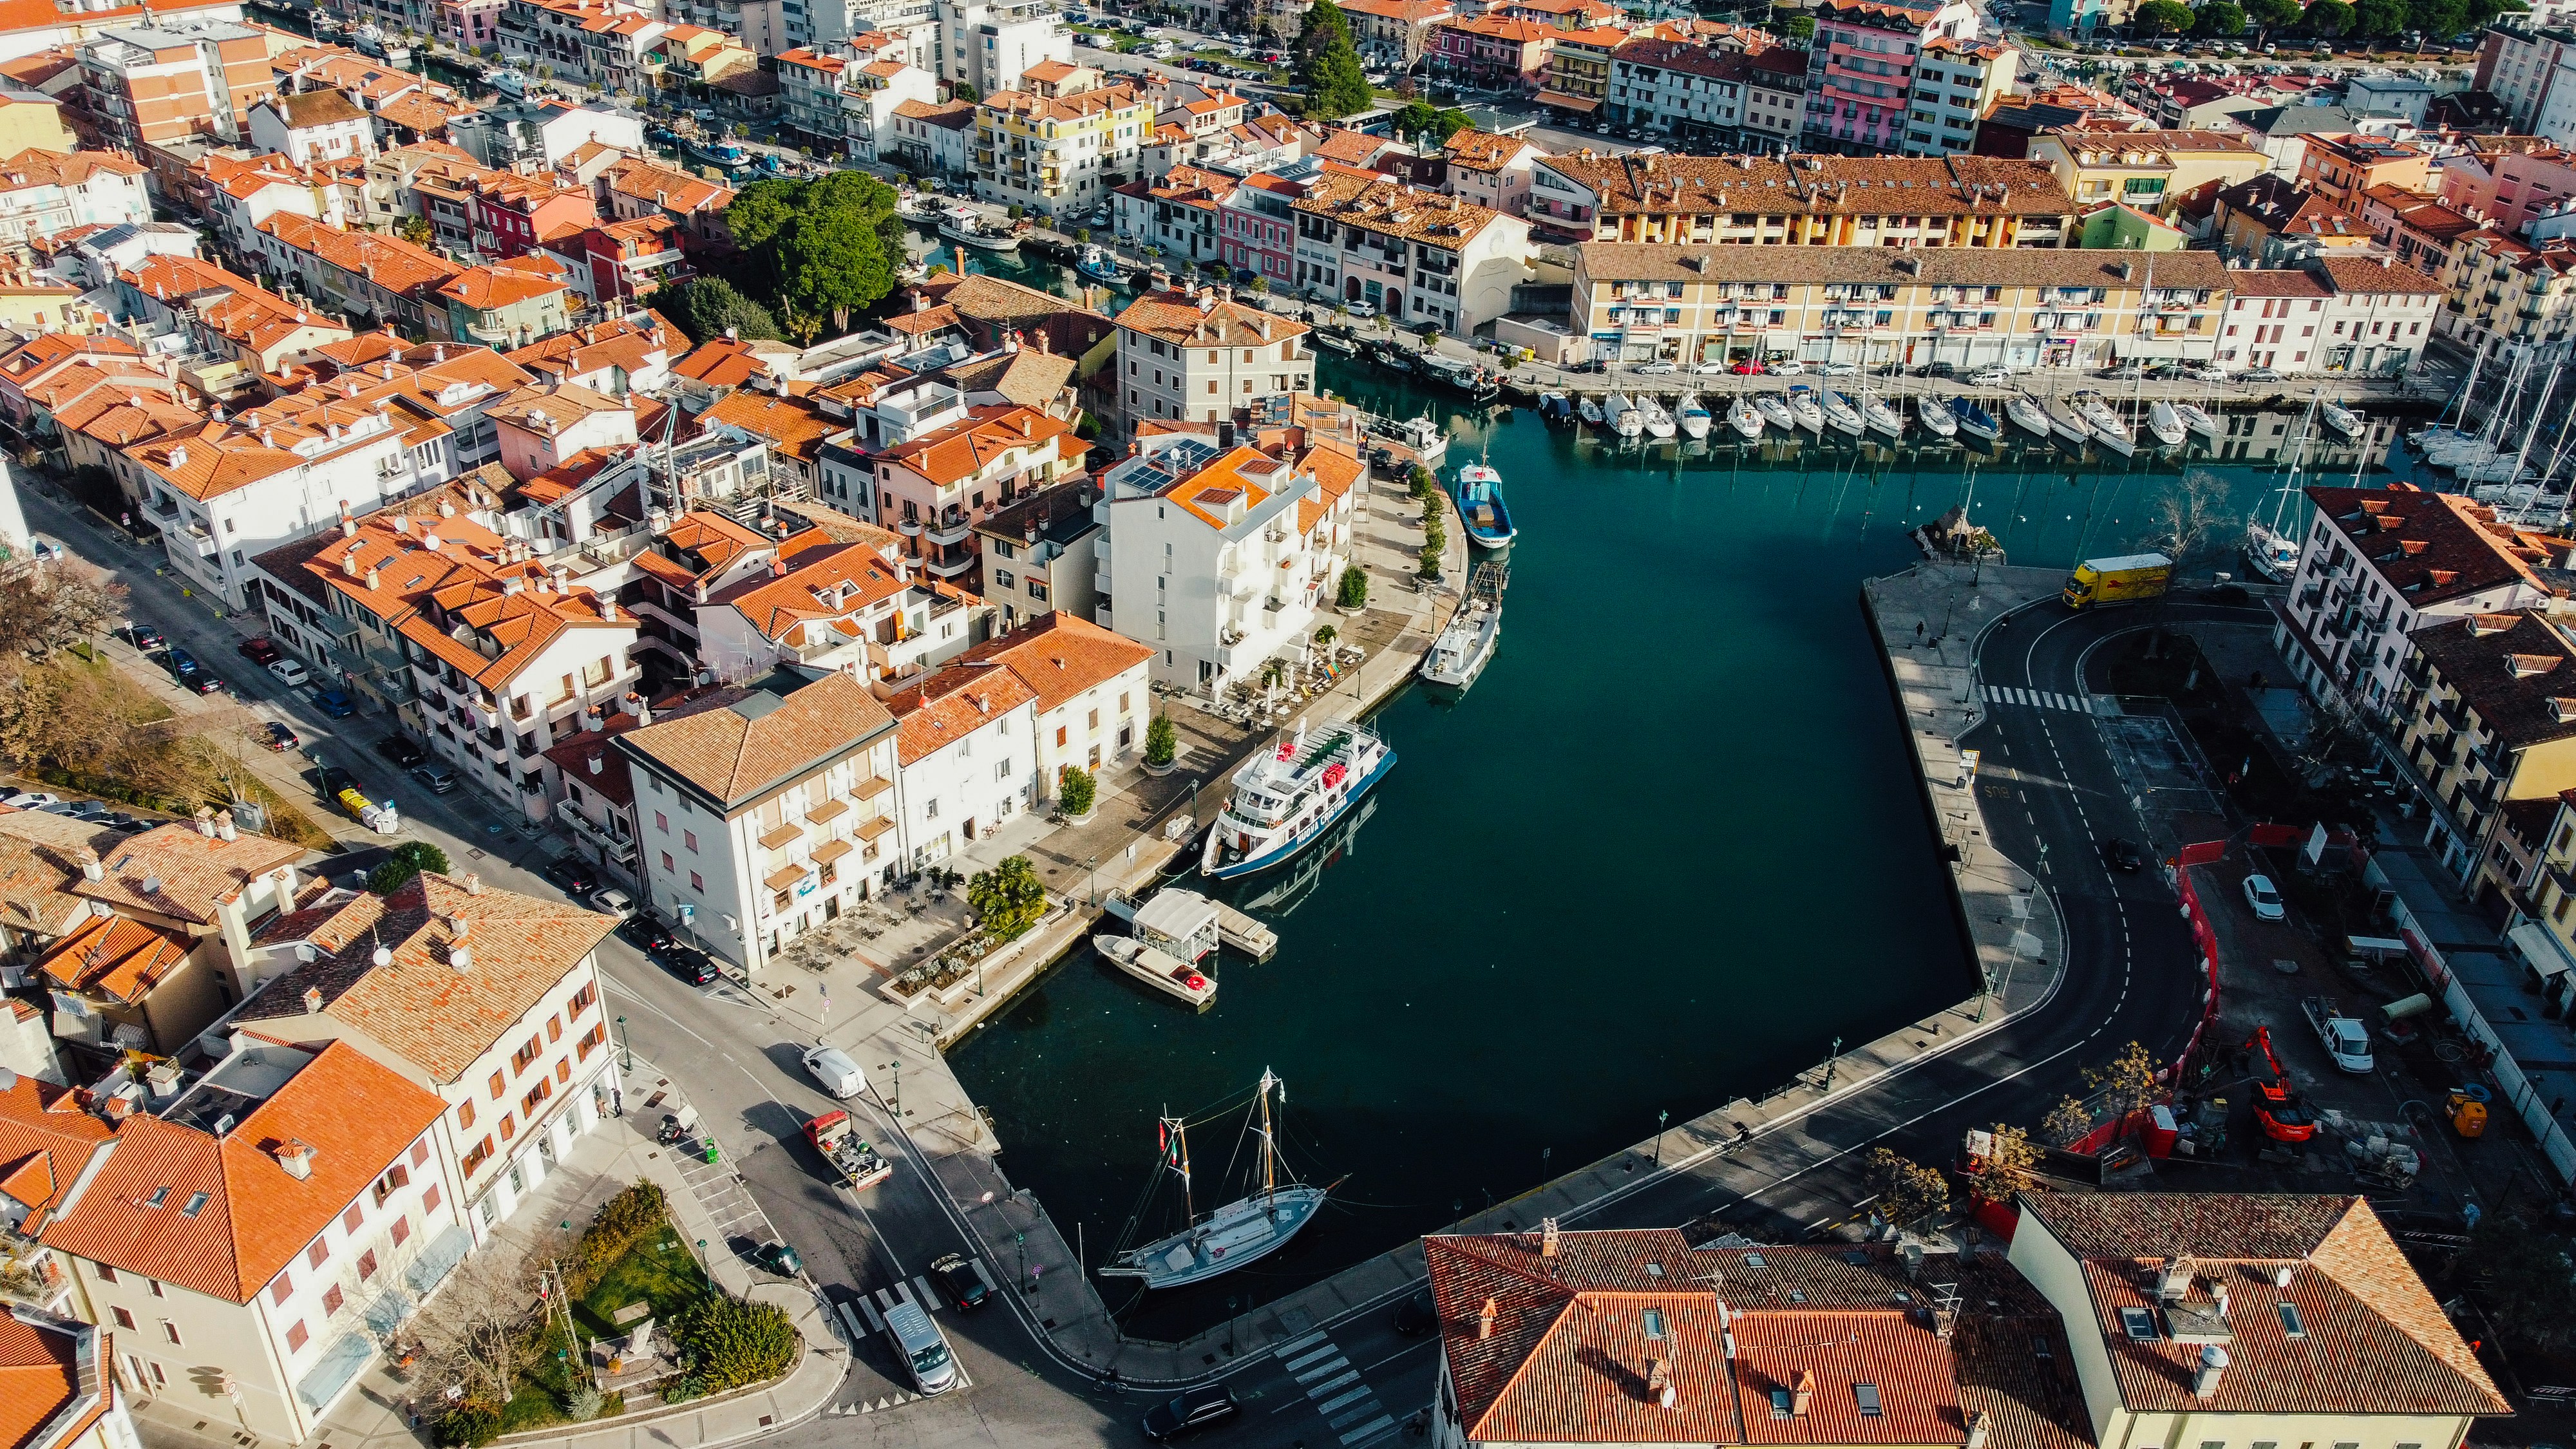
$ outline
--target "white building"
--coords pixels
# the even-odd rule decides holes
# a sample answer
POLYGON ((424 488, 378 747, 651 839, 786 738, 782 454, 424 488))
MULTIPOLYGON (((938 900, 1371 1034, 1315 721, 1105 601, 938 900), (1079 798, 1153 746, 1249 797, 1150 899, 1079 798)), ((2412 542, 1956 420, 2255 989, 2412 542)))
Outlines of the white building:
POLYGON ((1081 768, 1093 772, 1129 763, 1140 748, 1150 707, 1149 672, 1155 649, 1062 610, 1046 613, 968 653, 965 663, 1006 667, 1034 692, 1035 766, 1042 794, 1052 795, 1067 768, 1081 768))
POLYGON ((757 977, 780 948, 883 888, 900 857, 896 840, 896 721, 868 689, 846 674, 790 668, 767 675, 759 685, 716 691, 611 738, 634 775, 639 858, 652 904, 744 981, 757 977))
POLYGON ((2264 367, 2285 373, 2345 371, 2392 375, 2414 365, 2440 318, 2444 291, 2440 282, 2416 270, 2372 258, 2326 256, 2317 257, 2305 270, 2240 269, 2228 271, 2229 299, 2214 357, 2218 363, 2232 369, 2264 367))
POLYGON ((1529 278, 1529 222, 1457 199, 1426 192, 1403 183, 1335 172, 1318 176, 1293 207, 1298 213, 1299 284, 1308 294, 1345 303, 1364 302, 1408 331, 1427 324, 1461 339, 1509 310, 1513 288, 1529 278))
POLYGON ((1150 139, 1155 107, 1128 84, 1106 84, 1100 71, 1056 62, 1042 62, 1022 75, 1023 89, 988 92, 977 107, 972 162, 979 196, 988 201, 1021 205, 1042 219, 1086 214, 1138 170, 1142 146, 1150 139))
POLYGON ((940 56, 934 69, 941 79, 968 84, 979 97, 1016 89, 1027 70, 1049 60, 1070 65, 1073 59, 1072 34, 1063 27, 1055 0, 938 0, 940 56))
POLYGON ((29 149, 0 163, 0 245, 21 246, 35 238, 86 226, 143 226, 153 220, 144 167, 122 156, 95 152, 64 154, 29 149))
POLYGON ((289 95, 266 97, 252 106, 247 116, 252 146, 263 153, 282 154, 296 166, 309 166, 318 161, 374 156, 378 149, 374 118, 341 90, 319 89, 289 95))
POLYGON ((1313 391, 1314 353, 1303 340, 1311 329, 1301 323, 1219 297, 1213 289, 1202 289, 1195 297, 1181 292, 1141 295, 1119 314, 1118 384, 1128 424, 1143 420, 1221 422, 1232 418, 1235 409, 1256 397, 1313 391))
POLYGON ((1902 154, 1918 156, 1939 156, 1969 151, 1981 120, 1997 99, 2010 93, 2017 79, 2021 53, 2010 45, 1970 40, 1935 39, 1924 45, 1912 74, 1902 154))
POLYGON ((1037 694, 1012 669, 950 666, 895 694, 886 704, 899 723, 898 745, 902 775, 898 795, 906 857, 914 870, 939 863, 997 830, 1003 823, 1038 806, 1043 796, 1036 756, 1037 694))
POLYGON ((415 464, 390 414, 371 412, 341 420, 288 421, 266 417, 255 407, 228 421, 208 420, 123 449, 115 466, 129 493, 144 500, 147 516, 162 533, 168 560, 184 578, 234 609, 249 608, 255 556, 331 526, 352 512, 365 512, 414 486, 415 464))
POLYGON ((1150 666, 1156 682, 1212 694, 1236 679, 1252 679, 1273 656, 1303 657, 1318 609, 1345 562, 1335 551, 1317 546, 1313 527, 1331 511, 1325 491, 1312 472, 1248 446, 1221 447, 1224 436, 1149 434, 1104 478, 1105 494, 1094 510, 1104 529, 1095 538, 1095 557, 1101 564, 1096 622, 1158 651, 1150 666))
POLYGON ((894 161, 899 143, 898 111, 907 104, 930 106, 936 102, 937 83, 933 74, 883 51, 873 59, 853 65, 843 73, 843 114, 850 157, 863 162, 894 161))

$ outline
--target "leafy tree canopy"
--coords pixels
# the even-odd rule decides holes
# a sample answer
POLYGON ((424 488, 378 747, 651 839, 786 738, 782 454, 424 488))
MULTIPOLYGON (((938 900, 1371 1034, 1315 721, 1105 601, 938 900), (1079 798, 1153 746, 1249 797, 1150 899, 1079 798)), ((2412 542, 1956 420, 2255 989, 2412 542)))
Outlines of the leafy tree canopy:
POLYGON ((1351 39, 1347 19, 1333 0, 1317 0, 1305 16, 1295 49, 1308 115, 1328 119, 1354 114, 1370 107, 1374 97, 1351 39))
POLYGON ((2231 0, 2208 0, 2195 11, 2195 30, 2203 34, 2215 36, 2232 36, 2242 32, 2246 25, 2246 14, 2242 7, 2231 0))
POLYGON ((697 343, 723 335, 729 326, 743 339, 777 340, 781 335, 777 322, 767 308, 745 296, 731 284, 719 277, 702 277, 683 284, 666 310, 671 319, 697 343))
POLYGON ((1470 128, 1473 123, 1464 111, 1453 108, 1436 109, 1422 100, 1415 100, 1400 108, 1393 121, 1399 134, 1410 137, 1429 131, 1434 144, 1443 144, 1458 131, 1470 128))
POLYGON ((892 290, 904 232, 894 189, 871 174, 839 170, 817 180, 773 179, 758 181, 743 189, 725 212, 726 223, 745 254, 742 282, 758 299, 812 322, 827 318, 836 326, 846 326, 850 314, 874 303, 892 290))
POLYGON ((2375 39, 2382 39, 2398 35, 2408 28, 2408 12, 2401 0, 2356 0, 2353 6, 2355 33, 2375 39))
POLYGON ((2295 0, 2241 0, 2247 17, 2252 23, 2266 31, 2295 24, 2301 19, 2303 12, 2295 0))
POLYGON ((438 846, 424 841, 408 841, 394 847, 389 857, 370 872, 367 879, 368 889, 380 895, 389 895, 424 870, 444 874, 449 868, 449 859, 438 846))
POLYGON ((2313 0, 2306 8, 2303 27, 2316 36, 2330 38, 2346 34, 2352 30, 2354 22, 2354 7, 2343 0, 2313 0))
POLYGON ((2145 0, 2132 15, 2132 30, 2141 35, 2169 35, 2179 33, 2190 28, 2195 18, 2191 10, 2176 0, 2145 0))

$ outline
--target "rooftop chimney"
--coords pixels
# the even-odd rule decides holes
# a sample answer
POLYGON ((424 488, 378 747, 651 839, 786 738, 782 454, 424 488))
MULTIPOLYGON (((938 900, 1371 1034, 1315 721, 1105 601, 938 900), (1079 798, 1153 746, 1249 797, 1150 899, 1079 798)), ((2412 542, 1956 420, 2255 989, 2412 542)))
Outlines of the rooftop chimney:
POLYGON ((1791 1412, 1793 1417, 1804 1417, 1811 1411, 1815 1389, 1813 1371, 1801 1370, 1793 1387, 1791 1412))
POLYGON ((1499 1311, 1498 1302, 1494 1298, 1488 1297, 1479 1313, 1477 1337, 1481 1341, 1491 1337, 1495 1329, 1499 1311))
POLYGON ((648 705, 639 693, 629 692, 624 698, 624 704, 627 712, 635 716, 639 727, 651 724, 651 717, 648 705))
POLYGON ((2194 1375, 2192 1387, 2195 1398, 2206 1399, 2213 1397, 2230 1360, 2226 1350, 2218 1344, 2203 1344, 2199 1363, 2194 1375))
POLYGON ((274 1154, 290 1177, 300 1181, 307 1180, 311 1176, 316 1149, 300 1140, 289 1139, 274 1150, 274 1154))
POLYGON ((1560 1244, 1560 1232, 1558 1220, 1553 1215, 1542 1219, 1542 1257, 1553 1258, 1559 1255, 1560 1244))
POLYGON ((228 842, 236 840, 238 836, 233 815, 229 810, 218 814, 215 819, 215 832, 218 839, 228 842))
POLYGON ((483 889, 478 873, 469 871, 462 876, 462 883, 469 896, 479 896, 483 889))
POLYGON ((1972 1414, 1968 1422, 1965 1449, 1985 1449, 1990 1433, 1990 1421, 1985 1411, 1979 1410, 1972 1414))
POLYGON ((2192 1277, 2192 1267, 2189 1259, 2178 1254, 2167 1259, 2158 1272, 2156 1283, 2156 1295, 2160 1301, 2169 1303, 2181 1300, 2188 1292, 2192 1277))
POLYGON ((216 829, 211 808, 201 807, 193 823, 201 836, 211 839, 215 837, 216 829))
POLYGON ((319 1014, 323 1008, 324 1002, 323 996, 318 988, 308 988, 303 995, 303 1003, 306 1014, 319 1014))
POLYGON ((596 751, 586 757, 587 772, 595 776, 601 774, 604 770, 604 756, 596 751))
POLYGON ((95 882, 103 880, 103 865, 97 851, 84 845, 79 851, 78 858, 81 874, 85 880, 95 882))

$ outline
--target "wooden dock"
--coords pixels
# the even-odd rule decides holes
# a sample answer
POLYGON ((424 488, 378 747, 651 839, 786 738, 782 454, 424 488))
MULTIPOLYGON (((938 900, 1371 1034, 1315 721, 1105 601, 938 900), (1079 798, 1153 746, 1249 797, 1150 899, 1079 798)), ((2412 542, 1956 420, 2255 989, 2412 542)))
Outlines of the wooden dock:
POLYGON ((1274 956, 1279 945, 1276 933, 1252 917, 1221 901, 1215 901, 1222 943, 1260 962, 1266 962, 1274 956))

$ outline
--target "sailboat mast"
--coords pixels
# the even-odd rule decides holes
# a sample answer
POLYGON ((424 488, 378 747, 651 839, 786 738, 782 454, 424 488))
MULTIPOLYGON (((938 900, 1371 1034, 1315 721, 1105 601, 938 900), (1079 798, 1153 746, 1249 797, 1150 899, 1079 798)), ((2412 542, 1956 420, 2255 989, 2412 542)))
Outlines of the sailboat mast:
POLYGON ((1270 1093, 1276 1079, 1266 1067, 1259 1092, 1261 1117, 1263 1195, 1266 1203, 1275 1193, 1274 1128, 1271 1109, 1270 1093))

